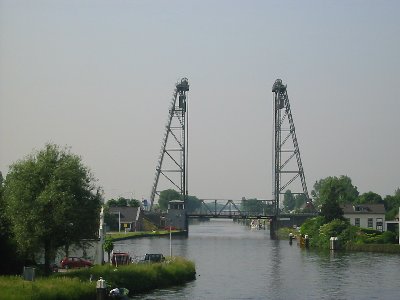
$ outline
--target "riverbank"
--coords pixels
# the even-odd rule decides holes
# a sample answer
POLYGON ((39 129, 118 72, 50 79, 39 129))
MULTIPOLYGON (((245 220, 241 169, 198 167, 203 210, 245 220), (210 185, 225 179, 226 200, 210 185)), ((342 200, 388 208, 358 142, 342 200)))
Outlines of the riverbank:
POLYGON ((185 259, 178 257, 173 257, 168 259, 164 263, 144 264, 133 264, 117 267, 107 265, 84 269, 75 269, 67 272, 57 273, 49 277, 38 278, 34 281, 25 281, 19 276, 4 276, 0 277, 0 299, 9 299, 13 300, 26 299, 37 299, 43 300, 52 299, 67 300, 74 299, 78 300, 83 299, 87 300, 96 299, 96 281, 101 277, 105 280, 109 289, 116 287, 123 287, 128 289, 130 296, 150 291, 156 289, 165 288, 183 284, 196 279, 196 272, 194 263, 185 259))
POLYGON ((396 254, 394 253, 400 254, 400 245, 398 244, 354 244, 350 243, 346 245, 345 250, 348 251, 368 252, 383 253, 391 253, 396 254))
MULTIPOLYGON (((157 231, 147 231, 119 233, 120 232, 113 232, 107 233, 107 236, 111 237, 113 241, 117 241, 131 239, 149 237, 165 236, 169 236, 170 233, 169 230, 161 230, 157 231)), ((172 236, 182 236, 186 235, 186 231, 174 230, 172 230, 171 233, 172 236)))
MULTIPOLYGON (((378 243, 374 244, 362 243, 347 242, 343 247, 342 250, 349 251, 364 252, 387 253, 396 253, 400 254, 400 244, 389 244, 391 243, 383 244, 378 243)), ((289 240, 289 235, 292 234, 295 238, 301 234, 295 229, 288 227, 282 227, 284 228, 279 228, 278 233, 278 238, 281 240, 289 240)), ((325 247, 325 249, 329 247, 325 247)))

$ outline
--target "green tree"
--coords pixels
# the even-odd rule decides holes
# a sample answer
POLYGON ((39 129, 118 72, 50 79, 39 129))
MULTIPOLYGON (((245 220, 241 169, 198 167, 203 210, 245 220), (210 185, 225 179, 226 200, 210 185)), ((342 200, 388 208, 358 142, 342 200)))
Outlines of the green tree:
POLYGON ((384 202, 383 200, 386 210, 386 219, 389 220, 394 220, 395 216, 398 214, 400 205, 400 189, 396 189, 394 195, 388 195, 384 198, 384 202))
POLYGON ((103 247, 104 251, 106 251, 108 255, 108 263, 110 263, 110 255, 114 248, 114 245, 113 240, 110 236, 106 236, 105 240, 104 241, 103 247))
POLYGON ((117 201, 117 206, 120 207, 126 207, 128 206, 128 202, 129 200, 123 197, 119 197, 117 201))
POLYGON ((283 207, 284 205, 284 211, 288 212, 292 211, 295 207, 296 202, 294 197, 290 190, 286 190, 286 191, 284 194, 283 207))
POLYGON ((355 201, 356 204, 379 204, 383 203, 382 197, 379 195, 375 193, 370 191, 371 192, 364 193, 358 197, 355 201))
POLYGON ((304 194, 297 194, 295 197, 295 208, 298 209, 303 208, 303 207, 308 200, 306 195, 304 194))
POLYGON ((264 214, 271 213, 273 209, 273 206, 271 205, 266 204, 265 201, 261 201, 256 199, 244 199, 243 197, 241 204, 241 210, 242 210, 249 213, 254 215, 255 214, 263 215, 264 214))
POLYGON ((201 207, 201 203, 199 199, 195 196, 189 196, 188 195, 187 200, 186 208, 189 213, 191 213, 195 211, 201 207))
POLYGON ((314 199, 314 204, 316 207, 320 206, 333 196, 336 197, 336 201, 340 204, 350 203, 354 203, 357 198, 359 194, 357 187, 353 186, 352 182, 350 178, 343 175, 339 177, 329 177, 322 179, 318 181, 314 184, 314 189, 311 194, 314 199))
POLYGON ((4 199, 6 207, 6 211, 19 252, 25 256, 34 258, 34 254, 44 250, 45 269, 49 271, 49 262, 54 258, 56 249, 64 245, 67 251, 70 244, 79 243, 82 238, 94 238, 98 231, 101 202, 100 190, 94 184, 94 179, 88 168, 82 164, 81 158, 71 153, 66 149, 60 149, 57 145, 47 144, 44 149, 28 156, 12 165, 5 181, 4 192, 4 199))
POLYGON ((104 213, 104 221, 111 231, 116 230, 114 231, 118 231, 119 225, 118 217, 116 214, 110 213, 110 209, 108 205, 109 202, 108 201, 106 206, 105 204, 104 213))
POLYGON ((23 263, 19 256, 17 255, 15 242, 14 242, 9 221, 5 209, 5 204, 3 196, 3 190, 4 190, 2 173, 0 171, 0 247, 1 251, 0 268, 0 274, 13 274, 20 273, 23 263))
POLYGON ((118 204, 117 200, 113 199, 109 199, 106 204, 108 207, 117 207, 118 205, 118 204))
POLYGON ((329 185, 326 187, 324 187, 324 200, 321 207, 321 215, 324 216, 326 221, 330 222, 336 219, 342 219, 343 217, 343 211, 341 207, 339 202, 341 190, 339 187, 339 189, 334 185, 329 185))
POLYGON ((128 201, 128 205, 131 207, 140 207, 140 201, 136 199, 131 199, 128 201))
POLYGON ((169 201, 174 200, 181 200, 181 194, 175 190, 171 189, 161 191, 158 202, 160 209, 164 211, 168 209, 168 205, 169 201))

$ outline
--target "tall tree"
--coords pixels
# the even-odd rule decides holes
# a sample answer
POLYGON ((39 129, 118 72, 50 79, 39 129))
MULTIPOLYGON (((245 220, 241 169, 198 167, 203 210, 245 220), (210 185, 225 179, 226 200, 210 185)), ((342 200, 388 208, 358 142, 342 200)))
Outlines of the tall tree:
POLYGON ((131 207, 140 207, 140 203, 141 204, 139 200, 135 199, 131 199, 128 201, 128 205, 131 207))
POLYGON ((371 192, 364 193, 358 197, 355 201, 355 203, 360 204, 379 204, 383 203, 383 200, 381 196, 375 193, 370 191, 371 192))
POLYGON ((165 190, 160 193, 159 199, 158 201, 160 209, 165 211, 166 209, 167 211, 169 201, 174 200, 181 200, 181 196, 180 193, 175 190, 171 189, 167 189, 169 190, 165 190))
POLYGON ((295 198, 291 192, 290 190, 286 190, 286 192, 284 194, 284 198, 283 202, 284 210, 287 212, 292 211, 295 207, 295 198))
POLYGON ((114 248, 114 245, 113 240, 110 236, 106 236, 103 246, 104 251, 106 251, 108 255, 108 263, 110 263, 110 255, 114 248))
POLYGON ((56 249, 64 245, 67 251, 69 244, 79 243, 82 238, 94 238, 98 231, 101 202, 100 190, 95 186, 93 177, 88 168, 82 164, 81 158, 53 144, 47 144, 44 149, 30 155, 12 165, 5 181, 4 194, 4 199, 6 206, 6 211, 19 251, 29 258, 39 251, 43 250, 46 270, 49 270, 50 259, 54 258, 56 249))
POLYGON ((241 207, 242 210, 249 213, 262 215, 268 213, 269 213, 273 210, 273 206, 268 204, 263 201, 257 200, 256 198, 252 199, 246 199, 242 198, 241 207))
POLYGON ((339 204, 354 203, 357 198, 359 194, 357 187, 353 185, 351 179, 347 176, 343 176, 337 177, 329 177, 322 179, 318 181, 314 184, 314 189, 311 193, 314 199, 314 203, 317 207, 323 204, 334 194, 339 204))
POLYGON ((400 201, 400 189, 396 189, 394 195, 387 195, 384 200, 384 204, 386 209, 386 219, 389 220, 394 220, 395 216, 399 213, 400 201))
POLYGON ((295 208, 299 209, 303 207, 309 199, 306 198, 308 197, 304 194, 297 194, 295 197, 295 208))
POLYGON ((195 210, 200 208, 201 207, 201 203, 199 199, 195 196, 189 196, 187 197, 187 201, 186 208, 189 213, 191 213, 195 211, 195 210))
POLYGON ((117 206, 120 207, 126 207, 128 206, 128 202, 129 200, 125 198, 121 197, 119 197, 117 201, 117 206))
POLYGON ((111 199, 107 201, 106 205, 109 207, 117 207, 118 205, 118 204, 117 200, 113 199, 111 199))

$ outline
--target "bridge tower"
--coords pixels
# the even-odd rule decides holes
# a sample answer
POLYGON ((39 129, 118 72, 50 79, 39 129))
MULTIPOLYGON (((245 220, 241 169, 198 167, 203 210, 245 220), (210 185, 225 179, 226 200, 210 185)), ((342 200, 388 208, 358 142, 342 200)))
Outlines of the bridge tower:
POLYGON ((275 204, 275 214, 279 219, 281 200, 280 196, 284 194, 286 188, 290 187, 296 189, 291 194, 303 194, 309 202, 309 197, 302 163, 294 123, 287 92, 287 86, 283 84, 281 79, 277 79, 272 87, 274 106, 274 168, 273 189, 275 204), (297 183, 300 179, 301 186, 297 183), (296 162, 292 162, 295 158, 296 162))
POLYGON ((173 188, 181 194, 181 198, 186 202, 187 196, 187 188, 188 180, 187 176, 188 164, 188 133, 187 129, 188 121, 188 109, 186 92, 190 91, 189 90, 188 78, 182 78, 176 85, 170 105, 168 117, 165 127, 165 133, 163 137, 162 144, 150 197, 150 210, 152 209, 156 195, 159 195, 161 189, 173 188))

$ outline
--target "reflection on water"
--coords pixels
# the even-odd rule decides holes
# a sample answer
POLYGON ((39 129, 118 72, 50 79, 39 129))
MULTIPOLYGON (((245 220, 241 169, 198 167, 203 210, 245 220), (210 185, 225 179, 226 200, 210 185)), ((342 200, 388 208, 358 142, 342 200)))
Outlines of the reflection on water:
MULTIPOLYGON (((162 290, 158 290, 150 294, 136 296, 134 299, 293 299, 400 299, 397 283, 400 272, 400 256, 370 253, 337 253, 300 250, 295 243, 290 246, 288 241, 270 241, 268 230, 254 230, 227 220, 213 220, 211 221, 190 226, 189 238, 173 237, 172 242, 173 255, 183 256, 196 262, 197 279, 183 286, 162 290)), ((147 238, 124 241, 114 247, 117 249, 140 255, 150 252, 169 254, 169 237, 147 238)))

